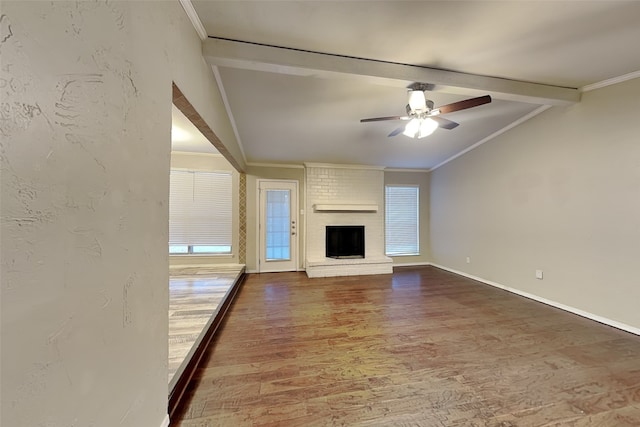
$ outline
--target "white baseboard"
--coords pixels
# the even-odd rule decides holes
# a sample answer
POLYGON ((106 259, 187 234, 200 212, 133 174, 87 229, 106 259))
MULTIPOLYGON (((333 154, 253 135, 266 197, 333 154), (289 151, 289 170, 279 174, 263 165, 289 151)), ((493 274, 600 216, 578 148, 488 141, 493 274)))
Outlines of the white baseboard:
POLYGON ((640 336, 640 328, 635 327, 579 309, 526 292, 472 275, 434 263, 428 263, 437 268, 451 272, 510 292, 560 309, 589 319, 640 336))
POLYGON ((244 267, 246 265, 239 263, 201 263, 199 264, 171 264, 169 267, 170 270, 175 270, 191 268, 215 268, 223 270, 228 269, 232 270, 236 270, 240 267, 244 267))
MULTIPOLYGON (((254 274, 261 273, 257 270, 245 270, 245 273, 250 274, 250 273, 254 274)), ((305 270, 304 268, 300 268, 294 271, 300 272, 304 272, 305 270)))
MULTIPOLYGON (((542 303, 586 318, 640 336, 640 328, 636 327, 591 313, 585 311, 580 309, 557 302, 495 282, 438 264, 429 262, 421 262, 417 263, 412 263, 394 264, 393 267, 416 266, 431 266, 463 276, 507 291, 542 303)), ((246 273, 258 273, 258 271, 251 270, 247 270, 246 273)))
POLYGON ((170 423, 170 419, 168 414, 167 414, 164 419, 160 427, 169 427, 170 423))
POLYGON ((394 262, 393 267, 398 267, 417 266, 428 266, 433 265, 432 263, 428 262, 416 262, 412 263, 395 263, 394 262))

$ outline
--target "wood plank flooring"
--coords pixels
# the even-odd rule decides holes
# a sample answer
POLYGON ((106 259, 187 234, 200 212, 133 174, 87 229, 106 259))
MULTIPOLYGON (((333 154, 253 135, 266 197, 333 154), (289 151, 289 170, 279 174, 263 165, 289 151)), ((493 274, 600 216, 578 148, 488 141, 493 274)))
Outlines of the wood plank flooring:
POLYGON ((249 274, 222 327, 191 382, 178 417, 172 418, 172 426, 192 427, 223 426, 469 426, 513 427, 538 426, 640 426, 640 337, 562 311, 432 267, 397 267, 393 275, 308 279, 304 273, 249 274))
POLYGON ((174 384, 184 365, 204 331, 229 289, 237 279, 244 267, 240 265, 234 266, 224 266, 217 267, 204 267, 172 269, 169 286, 169 334, 168 343, 169 353, 168 370, 169 390, 173 389, 174 384))

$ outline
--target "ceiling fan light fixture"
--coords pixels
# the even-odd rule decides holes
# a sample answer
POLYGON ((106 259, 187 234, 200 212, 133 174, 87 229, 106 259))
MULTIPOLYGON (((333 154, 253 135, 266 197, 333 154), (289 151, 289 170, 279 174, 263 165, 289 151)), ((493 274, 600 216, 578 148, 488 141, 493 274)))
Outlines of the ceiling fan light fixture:
POLYGON ((409 105, 412 111, 418 112, 422 112, 427 110, 426 101, 425 95, 423 91, 415 90, 411 90, 409 93, 409 105))
POLYGON ((405 127, 403 134, 411 138, 423 138, 432 134, 438 126, 437 122, 430 118, 425 118, 421 119, 415 118, 409 121, 405 127))
POLYGON ((438 126, 438 123, 434 120, 430 118, 427 118, 422 120, 420 124, 418 138, 422 138, 430 135, 435 131, 438 126))
MULTIPOLYGON (((407 112, 407 116, 398 116, 378 117, 365 119, 361 119, 360 122, 373 122, 391 120, 405 120, 410 121, 405 125, 403 135, 413 138, 423 138, 431 134, 439 127, 448 130, 456 128, 459 124, 453 121, 443 118, 432 119, 432 117, 480 106, 492 102, 491 95, 486 95, 479 97, 471 98, 434 108, 434 102, 426 99, 424 92, 414 86, 423 84, 414 83, 410 86, 409 93, 409 103, 406 107, 407 112)), ((400 127, 392 131, 388 136, 390 137, 398 135, 403 129, 400 127)))
POLYGON ((419 119, 415 118, 409 121, 405 127, 404 131, 403 132, 404 135, 409 137, 414 138, 417 136, 420 129, 421 124, 419 119))

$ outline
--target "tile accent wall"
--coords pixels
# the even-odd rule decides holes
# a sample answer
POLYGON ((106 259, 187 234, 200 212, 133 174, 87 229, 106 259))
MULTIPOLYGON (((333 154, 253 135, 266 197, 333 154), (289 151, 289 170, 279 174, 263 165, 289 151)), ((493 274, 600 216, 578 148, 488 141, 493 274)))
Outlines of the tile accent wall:
POLYGON ((363 166, 353 166, 347 167, 336 165, 307 164, 305 168, 306 196, 306 269, 308 277, 392 273, 392 260, 384 255, 384 169, 363 166), (338 260, 325 257, 325 229, 326 225, 365 225, 365 258, 358 260, 338 260), (348 205, 377 205, 377 211, 349 211, 347 206, 343 211, 316 211, 313 206, 317 204, 348 205))
POLYGON ((246 240, 247 235, 246 218, 246 197, 247 193, 246 188, 246 173, 240 173, 239 176, 239 247, 238 252, 240 264, 246 264, 246 240))

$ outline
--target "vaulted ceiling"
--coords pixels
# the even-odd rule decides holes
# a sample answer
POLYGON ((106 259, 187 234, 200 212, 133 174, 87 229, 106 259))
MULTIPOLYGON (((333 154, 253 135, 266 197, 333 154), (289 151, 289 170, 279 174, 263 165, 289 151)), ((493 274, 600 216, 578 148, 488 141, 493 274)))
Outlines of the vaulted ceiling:
POLYGON ((248 164, 317 162, 377 165, 395 168, 429 169, 548 108, 567 108, 579 101, 582 89, 609 79, 640 75, 640 57, 635 46, 640 40, 640 2, 596 1, 427 1, 423 2, 385 1, 308 1, 286 2, 258 1, 184 1, 202 24, 203 53, 216 75, 248 164), (407 101, 406 85, 416 81, 434 84, 426 96, 438 106, 485 94, 493 96, 493 103, 445 115, 461 125, 453 130, 440 129, 425 139, 412 139, 402 135, 387 137, 390 132, 406 122, 395 121, 360 123, 360 118, 403 115, 407 101))

